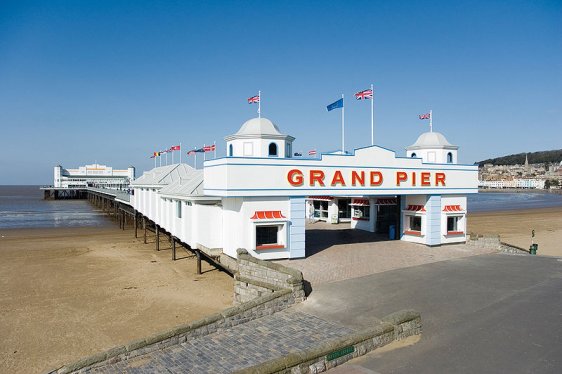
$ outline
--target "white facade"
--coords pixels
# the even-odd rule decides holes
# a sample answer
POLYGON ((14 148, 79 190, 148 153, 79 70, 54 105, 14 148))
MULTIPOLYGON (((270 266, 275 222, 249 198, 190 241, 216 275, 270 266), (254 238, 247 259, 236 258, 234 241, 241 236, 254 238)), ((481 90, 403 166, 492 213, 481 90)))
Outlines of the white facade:
POLYGON ((153 169, 132 183, 135 193, 131 200, 135 209, 191 247, 219 250, 234 258, 238 248, 244 248, 259 259, 301 258, 305 256, 306 220, 322 219, 335 223, 345 222, 349 227, 387 235, 395 232, 400 239, 433 246, 466 241, 466 194, 478 192, 478 166, 457 164, 457 147, 450 145, 441 134, 439 140, 449 144, 435 155, 435 163, 424 159, 436 145, 428 144, 429 151, 419 144, 415 150, 423 157, 397 157, 394 152, 377 146, 358 149, 352 154, 326 154, 317 159, 290 159, 292 137, 280 133, 278 128, 269 120, 263 118, 247 121, 237 133, 226 138, 228 157, 206 161, 203 170, 196 170, 185 164, 170 165, 153 169), (442 162, 449 152, 453 154, 451 162, 442 162), (278 154, 270 154, 274 143, 278 154))
POLYGON ((131 166, 126 169, 119 170, 105 165, 95 164, 81 166, 76 169, 65 169, 59 165, 54 167, 54 182, 53 186, 59 188, 94 187, 114 189, 127 189, 131 181, 135 180, 135 168, 131 166))

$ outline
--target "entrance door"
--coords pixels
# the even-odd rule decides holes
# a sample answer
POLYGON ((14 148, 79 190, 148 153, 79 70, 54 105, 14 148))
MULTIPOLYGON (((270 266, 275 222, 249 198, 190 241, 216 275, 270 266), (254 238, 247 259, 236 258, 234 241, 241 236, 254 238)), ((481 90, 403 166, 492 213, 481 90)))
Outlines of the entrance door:
POLYGON ((338 199, 338 215, 339 221, 346 220, 351 220, 351 199, 338 199))

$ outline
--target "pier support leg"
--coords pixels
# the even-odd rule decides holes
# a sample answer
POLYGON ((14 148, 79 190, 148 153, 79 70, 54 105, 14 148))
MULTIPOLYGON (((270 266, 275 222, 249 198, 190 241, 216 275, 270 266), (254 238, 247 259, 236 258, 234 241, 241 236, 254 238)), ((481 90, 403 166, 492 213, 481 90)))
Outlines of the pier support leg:
POLYGON ((134 217, 134 235, 136 239, 138 236, 138 214, 135 210, 134 217))
POLYGON ((174 238, 172 236, 172 260, 175 261, 176 259, 176 242, 174 238))
POLYGON ((197 262, 197 274, 200 275, 201 273, 201 255, 200 250, 197 249, 195 252, 196 252, 197 262))
POLYGON ((147 230, 146 223, 146 219, 143 215, 143 220, 144 236, 144 244, 147 244, 147 230))
POLYGON ((156 238, 156 250, 159 251, 160 249, 160 235, 159 226, 157 225, 155 226, 156 238))

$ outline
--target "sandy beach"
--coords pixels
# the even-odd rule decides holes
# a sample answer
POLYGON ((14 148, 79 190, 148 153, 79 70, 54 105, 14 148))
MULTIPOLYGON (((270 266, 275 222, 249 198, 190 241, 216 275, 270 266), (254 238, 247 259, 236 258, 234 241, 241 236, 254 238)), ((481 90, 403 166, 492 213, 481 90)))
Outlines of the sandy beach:
POLYGON ((154 243, 144 245, 141 238, 135 239, 131 229, 124 231, 114 228, 74 228, 70 229, 24 229, 0 230, 0 367, 0 373, 35 373, 47 370, 114 346, 194 320, 232 305, 233 282, 231 277, 203 263, 203 275, 196 275, 196 260, 182 249, 178 249, 178 261, 172 262, 168 243, 162 242, 160 253, 154 250, 154 243))
POLYGON ((511 244, 524 248, 529 248, 531 241, 531 231, 535 229, 535 243, 539 244, 537 255, 558 256, 562 256, 562 207, 494 212, 468 213, 468 232, 480 234, 499 234, 502 241, 511 244))

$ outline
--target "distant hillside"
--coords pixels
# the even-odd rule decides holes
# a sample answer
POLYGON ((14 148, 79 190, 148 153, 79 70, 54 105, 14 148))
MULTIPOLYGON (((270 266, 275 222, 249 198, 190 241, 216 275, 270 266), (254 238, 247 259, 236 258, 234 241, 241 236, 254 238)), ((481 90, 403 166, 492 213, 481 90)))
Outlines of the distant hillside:
MULTIPOLYGON (((557 150, 543 151, 539 152, 527 153, 528 159, 529 164, 540 163, 559 163, 562 159, 562 149, 557 150)), ((525 164, 525 157, 526 153, 520 153, 518 154, 508 155, 506 156, 489 159, 478 162, 479 166, 486 164, 503 165, 525 164)))

